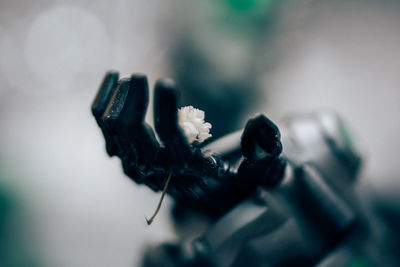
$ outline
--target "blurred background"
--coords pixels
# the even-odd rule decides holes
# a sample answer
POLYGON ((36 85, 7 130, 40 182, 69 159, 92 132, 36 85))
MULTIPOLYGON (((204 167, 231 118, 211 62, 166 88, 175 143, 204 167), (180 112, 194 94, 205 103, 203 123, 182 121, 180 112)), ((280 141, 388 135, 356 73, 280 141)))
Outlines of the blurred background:
MULTIPOLYGON (((160 196, 146 188, 135 184, 123 175, 119 160, 106 156, 103 137, 90 111, 90 106, 105 72, 110 69, 119 70, 124 77, 135 71, 147 74, 151 88, 158 77, 167 76, 175 78, 181 90, 183 105, 191 104, 206 111, 206 120, 213 124, 212 134, 217 137, 242 127, 250 116, 261 112, 277 122, 289 114, 305 111, 334 110, 342 116, 355 134, 357 143, 364 152, 365 162, 360 183, 367 201, 373 202, 377 209, 393 223, 400 217, 400 188, 398 156, 400 129, 400 2, 385 0, 300 0, 296 1, 268 0, 116 0, 112 1, 0 0, 0 266, 136 266, 145 246, 177 237, 169 217, 169 198, 153 226, 146 227, 143 215, 151 215, 160 196)), ((152 124, 151 103, 147 119, 152 124)))

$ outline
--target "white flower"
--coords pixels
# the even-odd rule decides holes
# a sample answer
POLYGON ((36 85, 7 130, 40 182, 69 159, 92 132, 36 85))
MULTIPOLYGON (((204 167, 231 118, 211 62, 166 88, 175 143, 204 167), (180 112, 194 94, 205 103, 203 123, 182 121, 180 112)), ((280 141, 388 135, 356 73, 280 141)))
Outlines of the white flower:
POLYGON ((192 106, 186 106, 178 109, 178 123, 187 139, 190 145, 195 141, 202 142, 208 138, 211 137, 210 130, 212 126, 210 123, 204 121, 205 115, 204 111, 197 109, 192 106))

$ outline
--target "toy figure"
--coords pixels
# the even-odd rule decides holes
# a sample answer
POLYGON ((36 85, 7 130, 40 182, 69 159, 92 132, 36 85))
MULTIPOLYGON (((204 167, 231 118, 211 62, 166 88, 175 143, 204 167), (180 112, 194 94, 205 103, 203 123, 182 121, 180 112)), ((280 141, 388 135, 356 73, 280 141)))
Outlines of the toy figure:
POLYGON ((144 122, 148 99, 148 87, 146 75, 134 74, 129 78, 119 80, 119 73, 108 72, 92 105, 92 112, 105 137, 107 153, 120 158, 125 173, 138 184, 144 184, 155 191, 163 190, 175 200, 175 219, 179 220, 188 212, 209 218, 208 230, 191 243, 163 244, 150 250, 144 255, 143 266, 312 266, 318 264, 322 266, 373 266, 384 262, 386 267, 394 263, 387 251, 381 249, 377 242, 371 242, 373 235, 367 213, 360 207, 354 187, 361 160, 346 127, 337 115, 327 113, 298 115, 287 119, 282 125, 282 138, 277 126, 262 114, 249 120, 243 130, 226 136, 204 145, 196 140, 190 145, 178 122, 177 88, 171 79, 159 79, 155 85, 154 102, 154 123, 161 145, 157 140, 151 127, 144 122))

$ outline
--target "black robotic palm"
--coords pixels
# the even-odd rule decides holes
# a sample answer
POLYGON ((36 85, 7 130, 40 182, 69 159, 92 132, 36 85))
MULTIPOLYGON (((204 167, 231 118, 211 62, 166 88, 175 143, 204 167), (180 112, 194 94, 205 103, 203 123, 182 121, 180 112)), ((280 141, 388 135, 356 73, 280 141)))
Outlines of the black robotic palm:
POLYGON ((249 195, 259 185, 274 185, 282 178, 285 164, 284 160, 278 157, 282 150, 279 131, 275 124, 262 115, 249 120, 242 135, 241 144, 241 150, 242 156, 231 161, 223 160, 211 152, 204 153, 199 144, 189 145, 178 125, 177 116, 177 90, 173 81, 169 79, 159 79, 155 85, 154 102, 154 117, 155 129, 162 144, 159 144, 151 127, 143 121, 148 104, 148 84, 146 76, 139 74, 134 74, 129 78, 119 79, 119 74, 115 72, 108 72, 105 77, 92 106, 92 112, 105 137, 107 153, 111 156, 117 155, 122 161, 124 172, 138 184, 144 184, 155 191, 161 191, 169 173, 173 174, 167 191, 177 202, 216 217, 222 214, 249 195))

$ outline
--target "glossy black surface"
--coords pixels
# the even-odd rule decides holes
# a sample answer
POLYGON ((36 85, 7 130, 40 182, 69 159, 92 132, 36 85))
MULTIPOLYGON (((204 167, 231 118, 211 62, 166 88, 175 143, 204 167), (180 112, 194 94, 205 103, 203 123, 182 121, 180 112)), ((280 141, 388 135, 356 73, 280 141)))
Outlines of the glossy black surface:
POLYGON ((161 142, 158 142, 151 127, 144 122, 145 115, 148 104, 148 85, 146 76, 141 74, 134 74, 129 78, 124 78, 116 82, 117 73, 107 73, 92 106, 92 111, 105 137, 107 150, 110 156, 117 155, 121 160, 125 173, 137 183, 146 185, 155 191, 160 191, 163 187, 169 172, 173 174, 167 193, 182 205, 197 210, 214 217, 220 216, 251 193, 259 184, 273 185, 282 178, 285 165, 285 161, 279 158, 282 148, 279 130, 274 123, 262 115, 249 120, 242 137, 242 163, 237 167, 238 158, 229 161, 223 160, 210 151, 204 153, 197 144, 189 145, 178 125, 177 117, 179 92, 173 80, 169 79, 160 79, 156 82, 154 97, 154 117, 155 129, 161 142))

